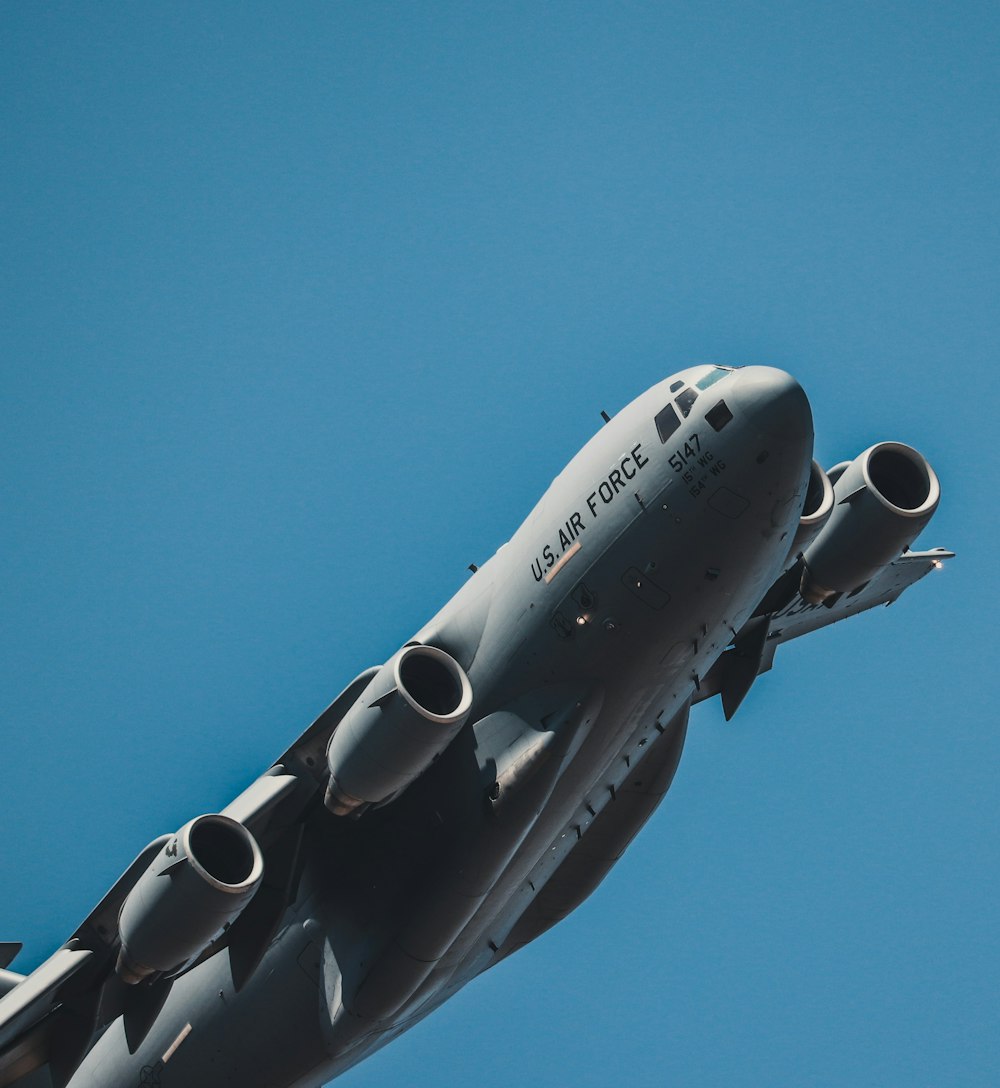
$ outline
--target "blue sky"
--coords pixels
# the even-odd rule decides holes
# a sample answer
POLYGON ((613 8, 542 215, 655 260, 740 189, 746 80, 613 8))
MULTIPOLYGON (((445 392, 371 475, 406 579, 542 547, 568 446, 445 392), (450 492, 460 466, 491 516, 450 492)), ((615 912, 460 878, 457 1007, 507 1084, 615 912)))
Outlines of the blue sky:
POLYGON ((941 509, 920 543, 953 547, 960 556, 897 604, 785 649, 728 726, 716 705, 700 709, 672 793, 620 866, 583 909, 340 1082, 347 1088, 388 1085, 776 1085, 989 1085, 1000 1079, 996 667, 1000 176, 999 12, 988 4, 704 4, 4 5, 0 10, 0 347, 0 543, 0 721, 5 759, 0 937, 28 942, 20 964, 35 965, 72 930, 146 841, 228 801, 363 667, 386 659, 515 528, 547 483, 609 413, 670 372, 700 362, 777 364, 795 373, 813 401, 819 461, 830 465, 883 438, 911 442, 932 459, 943 484, 941 509))

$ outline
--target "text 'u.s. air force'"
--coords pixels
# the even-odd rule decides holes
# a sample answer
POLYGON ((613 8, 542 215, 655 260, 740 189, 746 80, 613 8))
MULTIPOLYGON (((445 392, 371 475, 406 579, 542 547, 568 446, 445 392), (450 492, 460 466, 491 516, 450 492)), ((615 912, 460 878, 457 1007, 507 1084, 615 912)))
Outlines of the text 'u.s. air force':
POLYGON ((641 452, 641 443, 637 443, 628 454, 621 459, 617 467, 611 470, 587 496, 582 510, 574 510, 564 521, 532 562, 532 573, 535 581, 540 582, 546 578, 546 572, 552 571, 562 556, 567 556, 582 532, 600 516, 604 508, 610 506, 619 495, 627 491, 629 484, 648 463, 650 459, 641 452))

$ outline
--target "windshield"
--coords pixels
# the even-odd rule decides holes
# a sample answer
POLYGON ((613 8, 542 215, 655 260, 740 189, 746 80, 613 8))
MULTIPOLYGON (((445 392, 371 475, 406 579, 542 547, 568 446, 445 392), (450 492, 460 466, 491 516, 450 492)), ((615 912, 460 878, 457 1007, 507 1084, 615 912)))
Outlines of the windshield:
POLYGON ((699 389, 706 389, 731 373, 729 368, 714 367, 709 372, 704 375, 695 383, 699 389))

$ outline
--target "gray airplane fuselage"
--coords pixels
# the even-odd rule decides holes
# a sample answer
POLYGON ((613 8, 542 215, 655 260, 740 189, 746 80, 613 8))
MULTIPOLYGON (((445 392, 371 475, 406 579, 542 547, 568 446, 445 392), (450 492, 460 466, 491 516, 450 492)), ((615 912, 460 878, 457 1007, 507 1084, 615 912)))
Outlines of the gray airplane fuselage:
POLYGON ((227 949, 212 956, 175 980, 159 1013, 133 1054, 122 1017, 111 1023, 69 1082, 69 1088, 130 1088, 142 1084, 254 1088, 322 1085, 399 1034, 476 976, 548 928, 591 892, 666 791, 681 753, 690 703, 700 682, 783 570, 805 499, 813 448, 812 416, 805 394, 787 374, 764 366, 731 370, 702 366, 681 372, 649 389, 606 423, 556 478, 520 528, 412 640, 448 651, 466 670, 474 696, 467 723, 435 762, 397 797, 351 818, 334 816, 318 803, 306 813, 298 891, 262 960, 242 987, 237 989, 227 949))

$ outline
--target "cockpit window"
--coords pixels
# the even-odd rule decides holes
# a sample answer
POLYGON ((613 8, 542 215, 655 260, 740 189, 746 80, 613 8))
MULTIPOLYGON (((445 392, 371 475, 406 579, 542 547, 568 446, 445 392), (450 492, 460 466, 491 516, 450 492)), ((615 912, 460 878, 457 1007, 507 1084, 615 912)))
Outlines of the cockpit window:
POLYGON ((678 380, 671 383, 670 388, 670 392, 672 393, 676 392, 684 386, 683 380, 678 380))
POLYGON ((716 404, 705 414, 705 419, 713 428, 717 432, 722 430, 733 418, 733 414, 723 399, 716 404))
POLYGON ((689 416, 691 409, 698 395, 694 389, 686 388, 675 398, 675 402, 680 409, 682 415, 685 419, 689 416))
POLYGON ((680 426, 680 421, 672 404, 667 404, 655 418, 655 422, 661 443, 666 443, 668 440, 680 426))
POLYGON ((706 389, 726 376, 732 371, 719 367, 715 367, 702 377, 695 383, 699 389, 706 389))

